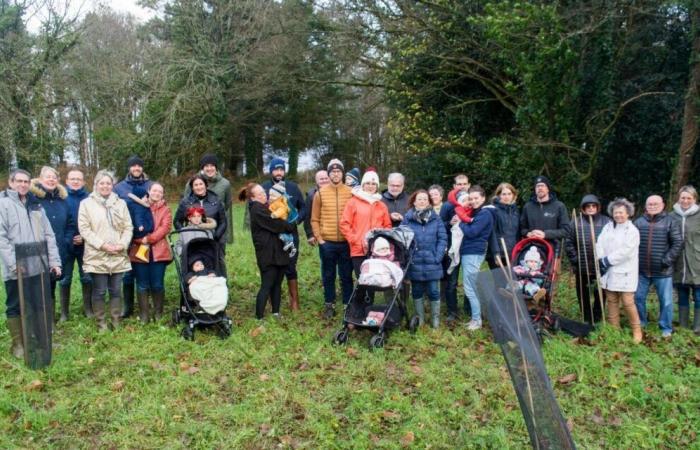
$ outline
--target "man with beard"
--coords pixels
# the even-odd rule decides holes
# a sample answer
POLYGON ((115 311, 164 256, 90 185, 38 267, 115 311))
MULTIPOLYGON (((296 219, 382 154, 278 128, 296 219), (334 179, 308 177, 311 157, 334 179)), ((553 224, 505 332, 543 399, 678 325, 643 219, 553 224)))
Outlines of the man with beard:
POLYGON ((546 176, 540 175, 535 178, 534 183, 535 192, 527 203, 523 207, 520 220, 520 228, 522 236, 528 238, 535 237, 548 240, 556 247, 559 240, 566 238, 569 227, 569 217, 566 207, 561 201, 557 200, 555 193, 551 191, 551 182, 546 176))
MULTIPOLYGON (((269 164, 270 179, 261 184, 269 198, 269 192, 273 184, 284 181, 289 204, 295 208, 298 212, 297 224, 303 223, 306 213, 306 209, 303 195, 297 184, 292 181, 285 180, 286 168, 285 161, 280 158, 274 157, 269 164)), ((285 273, 287 280, 290 299, 290 308, 294 311, 299 309, 298 283, 296 266, 298 257, 298 251, 291 259, 291 261, 285 273)), ((295 227, 295 231, 292 234, 295 247, 299 249, 299 238, 298 231, 295 227)))
MULTIPOLYGON (((227 242, 229 244, 233 243, 234 236, 233 229, 232 203, 233 199, 231 189, 231 184, 229 180, 223 176, 220 170, 217 156, 213 154, 206 154, 200 159, 199 172, 206 180, 208 184, 207 189, 215 193, 223 205, 228 219, 227 242)), ((189 183, 187 183, 184 194, 186 198, 191 192, 189 183)))

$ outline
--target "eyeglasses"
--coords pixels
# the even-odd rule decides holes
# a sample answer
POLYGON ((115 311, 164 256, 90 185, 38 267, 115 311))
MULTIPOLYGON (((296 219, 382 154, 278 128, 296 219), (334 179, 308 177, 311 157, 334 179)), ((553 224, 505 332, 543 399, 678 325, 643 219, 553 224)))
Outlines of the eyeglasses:
POLYGON ((16 183, 25 184, 29 184, 30 182, 30 180, 20 179, 15 179, 14 182, 16 183))

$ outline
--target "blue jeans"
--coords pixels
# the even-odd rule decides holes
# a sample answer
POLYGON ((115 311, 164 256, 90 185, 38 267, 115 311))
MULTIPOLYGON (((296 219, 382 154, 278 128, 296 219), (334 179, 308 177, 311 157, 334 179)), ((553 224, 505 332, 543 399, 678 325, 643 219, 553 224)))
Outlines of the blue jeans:
POLYGON ((695 287, 688 285, 677 285, 678 303, 680 307, 689 307, 690 301, 690 292, 693 291, 694 305, 694 309, 700 309, 700 287, 695 287))
POLYGON ((91 284, 92 282, 91 276, 83 271, 83 255, 76 255, 70 252, 66 252, 65 258, 63 264, 63 277, 59 282, 61 286, 71 286, 75 262, 77 262, 79 271, 80 281, 83 284, 91 284))
POLYGON ((480 267, 484 260, 485 255, 461 255, 461 263, 463 274, 463 283, 465 294, 468 298, 472 313, 471 316, 472 320, 481 320, 480 302, 477 294, 476 281, 477 276, 480 270, 480 267))
POLYGON ((149 291, 153 293, 157 293, 164 292, 164 277, 167 263, 163 262, 152 262, 148 263, 132 263, 132 265, 137 284, 137 288, 139 292, 145 292, 149 291))
MULTIPOLYGON (((457 316, 458 314, 457 286, 459 278, 460 265, 456 266, 451 274, 446 274, 445 299, 448 315, 457 316)), ((470 314, 470 306, 465 290, 464 299, 464 311, 465 315, 470 314)))
POLYGON ((649 277, 639 274, 639 280, 637 290, 635 294, 635 303, 640 319, 642 327, 647 326, 647 318, 646 301, 650 285, 653 284, 656 289, 659 300, 660 308, 659 327, 664 332, 672 332, 673 300, 672 277, 649 277))
POLYGON ((424 295, 427 293, 428 298, 431 302, 440 300, 439 285, 439 280, 432 280, 428 281, 411 281, 412 295, 413 299, 423 299, 424 295))
POLYGON ((341 286, 343 301, 344 305, 348 303, 353 290, 353 282, 352 277, 353 267, 350 252, 349 244, 346 242, 333 242, 327 241, 323 244, 319 245, 319 249, 321 258, 322 278, 322 282, 324 290, 324 302, 333 304, 336 300, 336 274, 340 276, 341 286))

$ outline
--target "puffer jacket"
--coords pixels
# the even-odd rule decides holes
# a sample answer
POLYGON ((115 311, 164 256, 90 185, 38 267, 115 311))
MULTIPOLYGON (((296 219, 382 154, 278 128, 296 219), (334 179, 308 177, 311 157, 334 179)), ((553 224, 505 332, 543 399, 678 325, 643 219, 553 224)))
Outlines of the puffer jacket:
POLYGON ((493 214, 493 230, 489 238, 488 252, 490 257, 494 259, 499 255, 505 262, 500 238, 504 238, 509 257, 513 249, 519 238, 519 223, 520 215, 518 207, 515 203, 509 204, 502 204, 498 198, 494 198, 492 203, 493 207, 487 210, 493 214))
POLYGON ((565 205, 559 201, 554 193, 550 191, 549 198, 546 202, 539 202, 534 194, 523 207, 520 222, 520 230, 523 237, 529 232, 537 229, 542 230, 545 234, 545 239, 555 241, 566 238, 569 222, 569 217, 565 205))
POLYGON ((473 210, 473 221, 470 223, 459 222, 459 226, 463 233, 463 237, 460 249, 460 255, 485 255, 487 249, 488 241, 493 229, 493 215, 486 207, 481 207, 473 210))
MULTIPOLYGON (((32 194, 28 194, 25 203, 21 202, 16 191, 9 189, 0 193, 0 258, 3 280, 5 281, 17 279, 15 244, 28 243, 47 241, 49 267, 61 267, 60 255, 53 230, 46 214, 40 203, 32 194)), ((28 273, 27 276, 35 275, 38 273, 28 273)))
MULTIPOLYGON (((172 215, 170 209, 165 201, 163 200, 150 205, 150 210, 153 218, 154 226, 153 232, 144 237, 150 247, 150 252, 153 262, 169 262, 173 259, 171 251, 166 238, 171 229, 172 219, 172 215)), ((135 257, 138 248, 144 239, 142 238, 133 240, 129 250, 129 258, 132 263, 143 263, 143 261, 135 257)))
MULTIPOLYGON (((302 223, 308 213, 303 194, 298 185, 294 182, 290 180, 283 180, 284 182, 289 204, 293 206, 297 211, 298 215, 296 223, 297 225, 302 223)), ((274 183, 274 180, 268 179, 261 185, 269 198, 269 192, 274 183)), ((298 230, 295 228, 292 234, 298 235, 298 230)))
MULTIPOLYGON (((395 197, 390 194, 388 190, 385 190, 382 194, 382 198, 381 200, 386 206, 390 215, 395 212, 401 214, 402 216, 409 210, 410 206, 408 202, 409 196, 405 191, 400 193, 399 195, 395 197)), ((392 218, 392 227, 396 227, 400 225, 401 221, 394 221, 392 218)))
POLYGON ((665 212, 652 216, 645 214, 635 220, 634 224, 639 231, 640 236, 639 255, 639 273, 647 277, 665 277, 672 276, 674 264, 683 247, 683 240, 679 223, 665 212))
POLYGON ((447 249, 447 234, 444 225, 438 215, 431 209, 431 213, 426 223, 423 223, 418 220, 415 209, 411 209, 405 215, 401 225, 406 225, 412 229, 414 233, 414 240, 416 243, 416 249, 414 253, 412 263, 408 271, 408 278, 412 281, 430 281, 442 279, 443 273, 442 261, 447 249))
POLYGON ((317 240, 336 242, 344 242, 346 239, 340 228, 340 223, 345 207, 352 197, 352 189, 344 184, 341 183, 337 185, 332 184, 322 187, 313 198, 311 208, 311 225, 313 234, 317 240))
POLYGON ((126 203, 113 192, 106 199, 94 191, 88 198, 81 202, 78 217, 78 227, 85 242, 85 247, 83 259, 83 268, 86 273, 111 274, 126 272, 132 270, 127 252, 132 236, 133 227, 126 203), (123 245, 123 251, 118 254, 109 254, 100 248, 107 243, 123 245))
POLYGON ((30 185, 30 191, 37 199, 42 206, 48 218, 55 236, 58 249, 63 262, 65 259, 69 244, 71 244, 72 236, 69 236, 72 226, 68 223, 71 219, 70 212, 70 206, 66 200, 68 196, 66 189, 60 184, 54 189, 50 191, 43 187, 38 179, 32 179, 30 185))
POLYGON ((700 206, 694 205, 686 211, 683 211, 677 203, 673 208, 671 215, 679 224, 684 241, 683 248, 680 255, 676 261, 673 280, 675 284, 695 286, 700 286, 700 206))
POLYGON ((377 228, 383 228, 388 229, 392 228, 392 223, 386 206, 382 201, 376 200, 368 201, 357 189, 353 191, 353 196, 347 203, 343 212, 340 223, 340 230, 349 244, 351 257, 360 256, 364 256, 367 251, 365 237, 368 231, 377 228))
POLYGON ((66 232, 66 238, 68 239, 67 248, 67 252, 77 256, 82 256, 84 248, 84 245, 73 245, 72 238, 80 234, 78 228, 77 221, 80 202, 89 196, 89 194, 84 187, 76 190, 67 187, 68 195, 66 199, 69 209, 70 218, 66 232))
POLYGON ((611 266, 601 278, 601 287, 607 290, 615 292, 635 292, 638 284, 639 268, 639 232, 632 222, 628 220, 622 224, 611 222, 607 223, 603 228, 596 244, 596 253, 599 258, 607 258, 611 266))
POLYGON ((188 225, 186 215, 187 209, 193 206, 201 206, 205 211, 206 216, 216 220, 217 226, 214 232, 214 238, 222 244, 226 242, 227 219, 224 207, 215 193, 207 190, 207 195, 201 198, 192 193, 188 196, 183 198, 180 202, 177 209, 173 223, 176 230, 188 225))
MULTIPOLYGON (((579 215, 574 223, 570 223, 565 244, 566 253, 572 266, 578 266, 580 271, 588 269, 589 276, 595 273, 593 245, 589 216, 583 215, 579 215)), ((599 213, 592 216, 594 232, 596 239, 600 236, 603 228, 606 224, 611 222, 611 218, 599 213)), ((598 205, 598 210, 601 211, 601 204, 596 195, 587 195, 582 198, 580 205, 580 209, 586 204, 594 203, 598 205)))

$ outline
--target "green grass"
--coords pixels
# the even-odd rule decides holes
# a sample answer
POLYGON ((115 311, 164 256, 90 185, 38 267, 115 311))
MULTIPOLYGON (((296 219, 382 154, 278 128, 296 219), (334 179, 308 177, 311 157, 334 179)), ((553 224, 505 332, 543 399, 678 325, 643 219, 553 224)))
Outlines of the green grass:
MULTIPOLYGON (((195 343, 185 341, 165 323, 143 327, 133 319, 117 332, 98 336, 94 324, 79 315, 79 288, 74 287, 71 321, 56 328, 53 365, 42 371, 32 371, 8 355, 9 337, 2 315, 0 330, 0 448, 402 448, 525 448, 530 443, 501 353, 486 329, 470 335, 463 327, 420 330, 415 337, 405 332, 392 333, 384 350, 370 352, 367 348, 369 334, 352 334, 348 347, 336 347, 329 344, 341 318, 325 324, 319 317, 323 298, 316 250, 302 244, 299 268, 303 312, 294 315, 288 312, 284 294, 283 322, 267 321, 261 326, 253 317, 258 278, 249 232, 241 227, 242 209, 237 208, 236 242, 226 251, 232 286, 229 311, 235 322, 233 336, 224 342, 211 333, 197 332, 195 343), (34 379, 43 383, 39 390, 28 387, 34 379)), ((573 437, 580 448, 700 448, 697 434, 700 423, 700 339, 681 329, 670 342, 662 341, 653 322, 644 345, 633 347, 629 329, 618 332, 607 328, 593 335, 588 343, 579 344, 562 334, 548 340, 542 350, 563 414, 571 421, 573 437), (573 372, 578 377, 571 383, 558 383, 558 379, 573 372)), ((571 280, 565 276, 559 287, 558 308, 572 316, 575 310, 571 280)), ((176 304, 178 296, 173 265, 167 273, 168 310, 176 304)))

